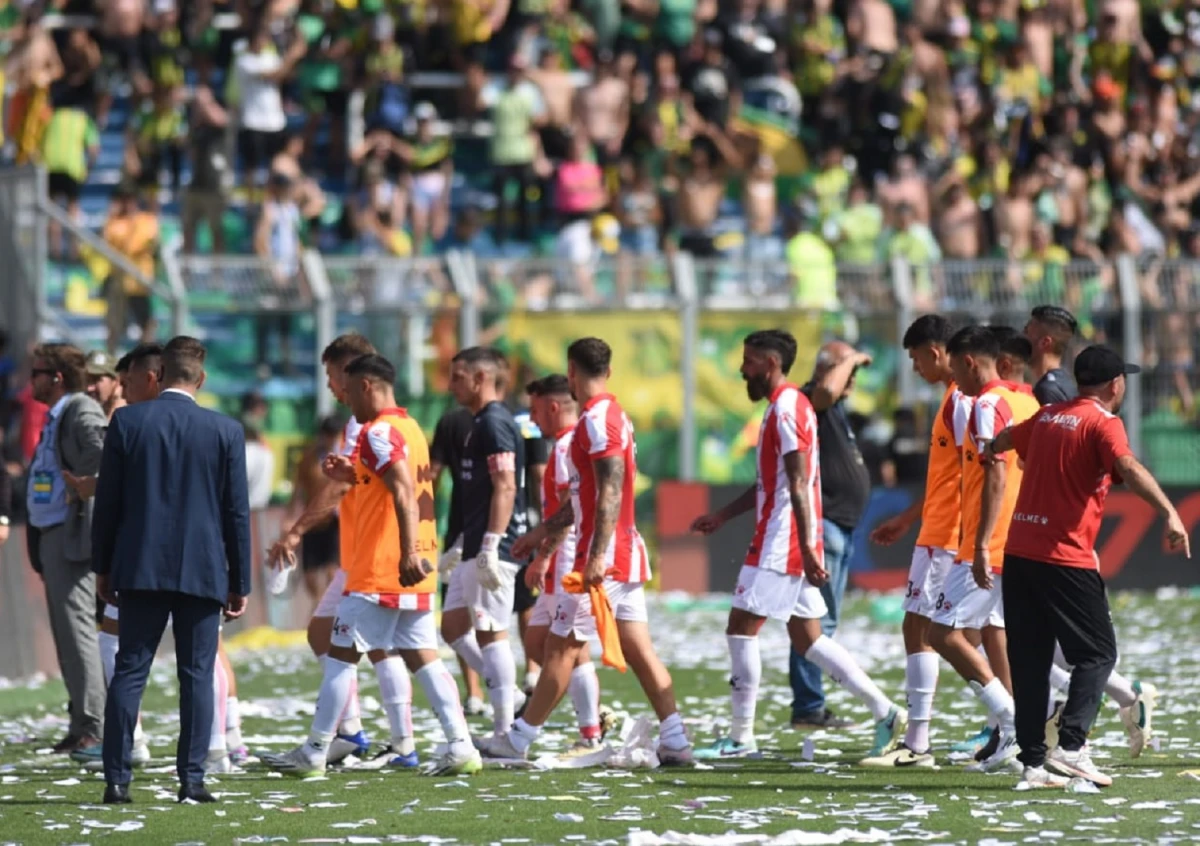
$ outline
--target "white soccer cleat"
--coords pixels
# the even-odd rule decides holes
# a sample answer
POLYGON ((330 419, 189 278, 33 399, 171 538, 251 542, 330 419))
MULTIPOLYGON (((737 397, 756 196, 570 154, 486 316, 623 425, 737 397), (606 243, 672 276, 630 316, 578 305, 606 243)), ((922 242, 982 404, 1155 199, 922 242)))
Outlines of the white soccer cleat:
POLYGON ((861 766, 875 768, 931 768, 935 766, 935 758, 930 752, 918 753, 901 743, 898 747, 880 756, 865 758, 859 762, 861 766))
POLYGON ((968 765, 966 771, 971 772, 993 773, 1017 768, 1021 766, 1015 760, 1020 751, 1016 741, 1015 735, 1008 735, 1002 734, 996 751, 982 761, 968 765))
POLYGON ((681 767, 692 766, 694 762, 693 748, 691 744, 679 749, 673 749, 660 744, 656 751, 661 767, 681 767))
POLYGON ((447 752, 422 770, 422 774, 432 776, 454 776, 473 775, 482 771, 483 767, 482 759, 479 752, 467 744, 453 744, 447 752))
POLYGON ((229 774, 235 771, 234 767, 228 754, 223 750, 213 750, 208 753, 204 766, 204 771, 206 775, 212 775, 229 774))
POLYGON ((1158 694, 1156 685, 1134 681, 1133 687, 1138 696, 1133 705, 1120 709, 1120 716, 1127 732, 1131 758, 1139 758, 1152 735, 1152 718, 1158 694))
POLYGON ((1023 771, 1023 782, 1031 788, 1063 788, 1068 784, 1069 779, 1058 774, 1049 772, 1043 767, 1025 767, 1023 771))
POLYGON ((527 752, 523 752, 516 747, 508 732, 489 736, 473 738, 474 747, 484 758, 493 759, 508 759, 527 760, 527 752))
POLYGON ((326 769, 326 761, 325 754, 312 749, 306 744, 302 744, 286 753, 273 756, 264 756, 262 760, 268 767, 283 774, 300 778, 305 778, 323 775, 326 769))
POLYGON ((1066 751, 1060 747, 1053 750, 1047 758, 1045 768, 1051 772, 1069 778, 1082 778, 1100 787, 1111 786, 1113 781, 1111 777, 1097 769, 1091 759, 1089 747, 1085 744, 1079 751, 1066 751))

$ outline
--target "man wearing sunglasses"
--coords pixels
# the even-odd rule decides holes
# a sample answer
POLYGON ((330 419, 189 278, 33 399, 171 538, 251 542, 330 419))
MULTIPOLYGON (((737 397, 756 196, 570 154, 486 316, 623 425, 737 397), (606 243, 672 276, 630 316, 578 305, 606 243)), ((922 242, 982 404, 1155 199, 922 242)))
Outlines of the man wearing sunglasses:
POLYGON ((70 700, 70 724, 67 736, 54 745, 55 753, 68 753, 99 744, 105 703, 105 683, 97 643, 95 619, 95 579, 90 569, 92 500, 76 495, 65 481, 64 472, 81 478, 98 473, 108 419, 101 405, 87 394, 87 358, 82 351, 68 344, 44 344, 34 348, 30 384, 34 398, 50 408, 28 472, 27 499, 30 562, 42 577, 59 665, 70 700))

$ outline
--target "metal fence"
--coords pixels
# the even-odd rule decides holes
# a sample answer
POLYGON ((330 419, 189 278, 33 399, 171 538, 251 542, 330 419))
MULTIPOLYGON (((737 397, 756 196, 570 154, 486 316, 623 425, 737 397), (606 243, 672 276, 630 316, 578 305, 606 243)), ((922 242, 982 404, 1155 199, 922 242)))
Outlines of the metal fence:
POLYGON ((21 359, 32 344, 39 340, 41 323, 50 319, 49 309, 45 308, 44 265, 40 259, 45 254, 44 227, 39 225, 38 204, 43 184, 35 167, 24 167, 0 172, 0 265, 5 269, 0 281, 0 325, 9 337, 9 352, 21 359))

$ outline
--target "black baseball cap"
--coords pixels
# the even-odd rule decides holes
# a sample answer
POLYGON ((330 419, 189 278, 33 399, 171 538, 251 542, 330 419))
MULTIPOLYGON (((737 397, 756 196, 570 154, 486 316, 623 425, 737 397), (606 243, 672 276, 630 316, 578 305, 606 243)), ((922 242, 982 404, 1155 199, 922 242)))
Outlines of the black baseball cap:
POLYGON ((1079 353, 1074 362, 1074 376, 1078 387, 1092 387, 1104 384, 1122 375, 1132 375, 1142 372, 1138 365, 1127 364, 1117 352, 1105 346, 1094 345, 1088 347, 1079 353))

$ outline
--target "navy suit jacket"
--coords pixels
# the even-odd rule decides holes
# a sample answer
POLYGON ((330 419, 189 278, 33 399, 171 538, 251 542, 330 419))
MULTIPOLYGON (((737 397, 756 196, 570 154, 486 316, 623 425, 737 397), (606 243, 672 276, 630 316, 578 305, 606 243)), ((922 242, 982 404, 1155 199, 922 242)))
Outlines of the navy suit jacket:
POLYGON ((251 541, 244 431, 239 422, 200 406, 185 394, 169 390, 157 399, 118 409, 108 427, 97 485, 92 530, 92 567, 95 573, 108 575, 111 591, 174 591, 225 603, 229 594, 249 595, 251 587, 251 541))

